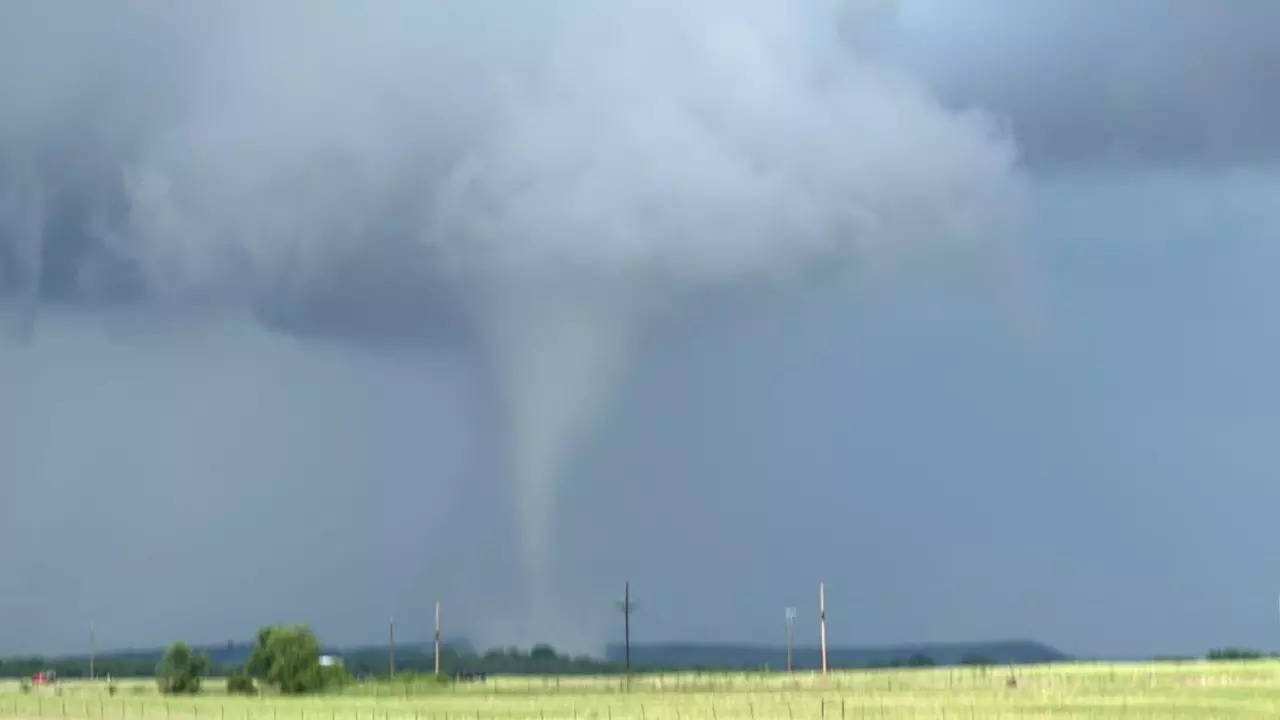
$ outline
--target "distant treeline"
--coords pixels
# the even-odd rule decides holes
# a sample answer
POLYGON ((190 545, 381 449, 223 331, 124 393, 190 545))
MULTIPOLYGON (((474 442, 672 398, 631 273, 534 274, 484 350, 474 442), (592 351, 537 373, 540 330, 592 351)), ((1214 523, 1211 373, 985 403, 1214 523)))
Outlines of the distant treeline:
MULTIPOLYGON (((12 678, 17 677, 31 677, 37 673, 52 670, 61 678, 89 678, 89 663, 87 658, 67 658, 47 659, 39 657, 0 659, 0 677, 12 678)), ((159 656, 157 652, 156 660, 147 661, 134 659, 100 659, 95 662, 94 674, 99 677, 149 677, 154 675, 159 656)))
MULTIPOLYGON (((599 674, 619 671, 621 666, 584 655, 574 656, 559 653, 548 645, 538 645, 528 650, 514 647, 490 650, 483 653, 447 647, 441 648, 441 673, 450 676, 460 673, 514 674, 599 674)), ((374 647, 348 650, 340 654, 348 670, 358 678, 364 676, 386 677, 389 671, 388 649, 374 647)), ((397 647, 395 660, 397 672, 432 673, 434 668, 434 655, 432 645, 405 648, 397 647)))
MULTIPOLYGON (((1029 664, 1066 661, 1071 658, 1050 646, 1031 641, 1001 641, 980 643, 936 644, 867 648, 831 647, 828 651, 828 666, 839 668, 874 668, 951 665, 1029 664)), ((787 660, 784 647, 716 644, 664 643, 633 645, 631 651, 632 667, 646 669, 785 669, 787 660)), ((796 669, 814 669, 822 666, 819 648, 806 646, 794 648, 792 662, 796 669)), ((624 647, 616 644, 608 646, 606 658, 616 664, 624 657, 624 647)))
MULTIPOLYGON (((615 672, 621 669, 618 665, 586 656, 571 656, 559 653, 546 644, 526 650, 518 648, 494 649, 480 654, 466 647, 460 649, 444 645, 441 649, 441 673, 448 676, 463 673, 512 674, 594 674, 615 672)), ((86 655, 56 658, 29 657, 0 660, 0 677, 29 677, 39 672, 53 670, 61 679, 89 678, 89 659, 86 655)), ((101 654, 94 661, 94 674, 98 677, 152 677, 164 653, 162 649, 101 654)), ((341 658, 348 671, 356 677, 385 677, 390 673, 388 647, 365 647, 342 650, 332 649, 324 651, 341 658)), ((215 675, 230 674, 244 665, 252 649, 251 645, 228 644, 224 646, 198 647, 193 649, 209 658, 210 672, 215 675)), ((397 673, 425 674, 434 672, 435 661, 433 645, 415 645, 396 647, 395 661, 397 673)))
MULTIPOLYGON (((870 649, 831 648, 828 659, 832 667, 859 668, 916 667, 939 665, 966 665, 1015 664, 1060 661, 1068 656, 1038 643, 1009 642, 962 645, 928 645, 870 649)), ((464 673, 507 674, 605 674, 623 671, 625 654, 622 646, 609 646, 605 660, 583 655, 569 656, 543 644, 528 650, 514 647, 477 652, 465 641, 441 647, 441 672, 448 676, 464 673)), ((636 671, 786 668, 785 648, 710 644, 649 644, 632 646, 632 662, 636 671)), ((163 649, 102 653, 96 658, 95 674, 100 677, 152 677, 163 654, 163 649)), ((49 659, 34 657, 0 661, 0 677, 23 677, 51 669, 64 678, 85 678, 90 674, 87 655, 49 659)), ((332 648, 323 652, 342 658, 346 669, 355 677, 386 677, 389 673, 389 654, 386 645, 342 649, 332 648)), ((223 676, 243 667, 252 652, 251 644, 228 644, 192 648, 209 658, 210 673, 223 676)), ((433 646, 429 643, 413 643, 396 647, 396 668, 399 673, 427 674, 434 671, 433 646)), ((792 659, 797 669, 817 668, 821 662, 817 648, 796 648, 792 659)))
MULTIPOLYGON (((1028 641, 870 648, 831 648, 828 653, 829 665, 838 668, 921 667, 937 665, 998 665, 1068 661, 1068 656, 1046 645, 1028 641)), ((477 652, 464 641, 441 647, 441 673, 449 677, 462 673, 510 674, 609 674, 623 671, 624 648, 620 645, 610 645, 604 660, 583 655, 569 656, 543 644, 527 650, 513 647, 477 652)), ((784 669, 787 661, 784 647, 673 643, 632 645, 632 665, 638 671, 679 670, 784 669)), ((61 678, 75 679, 89 677, 89 656, 49 658, 35 656, 0 659, 0 677, 30 677, 37 673, 52 670, 61 678)), ((94 673, 97 677, 154 677, 163 649, 106 652, 95 657, 94 673)), ((386 645, 353 648, 324 650, 342 659, 348 671, 357 678, 388 676, 389 656, 386 645)), ((209 657, 211 674, 226 675, 244 666, 252 650, 252 644, 227 643, 222 645, 193 648, 209 657)), ((433 646, 427 642, 396 647, 397 673, 428 674, 434 671, 433 646)), ((1205 656, 1208 660, 1245 660, 1280 656, 1280 652, 1268 654, 1248 648, 1226 647, 1211 649, 1205 656)), ((818 649, 806 647, 793 650, 793 665, 798 669, 812 669, 821 665, 818 649)), ((1163 658, 1189 661, 1194 657, 1163 658)))
POLYGON ((1267 654, 1257 650, 1245 648, 1233 647, 1214 648, 1207 654, 1206 658, 1211 661, 1224 660, 1246 660, 1261 659, 1267 657, 1280 657, 1280 653, 1275 653, 1267 654))

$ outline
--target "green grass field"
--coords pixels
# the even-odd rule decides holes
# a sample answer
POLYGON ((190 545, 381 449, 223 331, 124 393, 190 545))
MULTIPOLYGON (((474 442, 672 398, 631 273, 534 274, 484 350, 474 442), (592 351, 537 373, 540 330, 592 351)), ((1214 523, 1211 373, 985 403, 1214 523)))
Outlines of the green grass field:
POLYGON ((195 697, 163 697, 149 681, 122 681, 113 697, 100 682, 72 681, 23 693, 17 681, 0 681, 0 718, 18 720, 41 718, 80 720, 433 720, 563 719, 712 720, 747 718, 1068 718, 1259 718, 1280 716, 1280 660, 1226 663, 1070 664, 1015 668, 1017 687, 1007 687, 1009 669, 940 668, 936 669, 839 671, 824 679, 813 673, 693 673, 636 675, 628 693, 617 676, 493 677, 486 682, 443 685, 422 681, 356 685, 338 693, 303 698, 226 696, 222 679, 207 680, 205 693, 195 697))

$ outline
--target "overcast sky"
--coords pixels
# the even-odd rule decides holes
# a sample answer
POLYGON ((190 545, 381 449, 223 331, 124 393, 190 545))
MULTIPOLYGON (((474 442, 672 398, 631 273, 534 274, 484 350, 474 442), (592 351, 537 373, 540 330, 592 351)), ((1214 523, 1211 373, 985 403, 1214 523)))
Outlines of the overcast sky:
POLYGON ((815 630, 817 581, 827 582, 830 639, 839 646, 1028 637, 1086 657, 1196 653, 1225 644, 1280 649, 1280 558, 1269 543, 1277 501, 1280 332, 1276 331, 1280 161, 1280 4, 1160 0, 998 2, 782 0, 481 2, 31 3, 0 4, 0 618, 0 654, 79 652, 92 623, 106 647, 243 640, 270 621, 308 621, 333 644, 380 642, 392 614, 403 637, 428 639, 431 604, 442 600, 447 631, 484 645, 543 642, 596 653, 620 634, 615 602, 632 581, 635 639, 781 642, 786 605, 815 630))

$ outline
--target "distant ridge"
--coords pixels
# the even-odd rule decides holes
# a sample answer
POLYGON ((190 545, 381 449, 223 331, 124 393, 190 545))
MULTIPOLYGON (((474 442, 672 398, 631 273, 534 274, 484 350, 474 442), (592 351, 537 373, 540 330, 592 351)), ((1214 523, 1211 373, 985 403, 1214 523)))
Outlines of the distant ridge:
MULTIPOLYGON (((867 667, 906 664, 914 657, 918 660, 923 657, 940 666, 982 661, 994 664, 1024 664, 1069 661, 1069 656, 1045 644, 1027 640, 1009 640, 970 643, 929 643, 876 647, 828 647, 828 664, 833 667, 867 667)), ((707 669, 786 668, 786 649, 782 646, 711 643, 633 643, 631 649, 632 666, 638 668, 707 669)), ((793 648, 793 666, 800 669, 819 668, 821 663, 819 647, 804 646, 793 648)), ((624 647, 620 644, 610 644, 605 654, 608 661, 618 663, 624 660, 624 647)))

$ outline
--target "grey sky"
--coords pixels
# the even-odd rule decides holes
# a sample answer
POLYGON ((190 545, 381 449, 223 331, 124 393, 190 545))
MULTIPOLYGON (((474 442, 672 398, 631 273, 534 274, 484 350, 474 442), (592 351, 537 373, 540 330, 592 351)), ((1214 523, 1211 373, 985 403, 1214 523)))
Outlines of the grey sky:
POLYGON ((1210 168, 1275 161, 1280 144, 1273 130, 1280 106, 1274 96, 1258 90, 1275 83, 1280 51, 1261 29, 1280 21, 1280 8, 1273 3, 1247 0, 1225 8, 1192 0, 1123 0, 1108 4, 1049 0, 1005 6, 994 2, 970 5, 924 0, 903 3, 904 31, 895 50, 931 79, 931 84, 951 102, 980 105, 1005 116, 1015 130, 1025 155, 1038 165, 1093 165, 1102 162, 1128 166, 1154 164, 1210 168))
POLYGON ((1087 656, 1195 652, 1217 644, 1280 646, 1273 603, 1280 574, 1263 532, 1274 500, 1275 360, 1276 175, 1274 4, 1137 1, 864 5, 745 2, 594 4, 564 0, 513 14, 500 3, 387 3, 361 12, 339 4, 73 5, 6 3, 0 15, 0 88, 9 101, 0 115, 0 283, 7 334, 0 367, 0 615, 25 618, 0 629, 0 653, 76 650, 90 621, 111 646, 244 638, 262 622, 306 619, 336 643, 373 641, 391 613, 411 636, 428 636, 426 607, 441 597, 457 630, 484 644, 544 640, 595 651, 614 630, 613 600, 624 578, 636 584, 641 638, 773 640, 783 605, 810 606, 817 579, 828 583, 834 641, 851 644, 1030 636, 1087 656))

